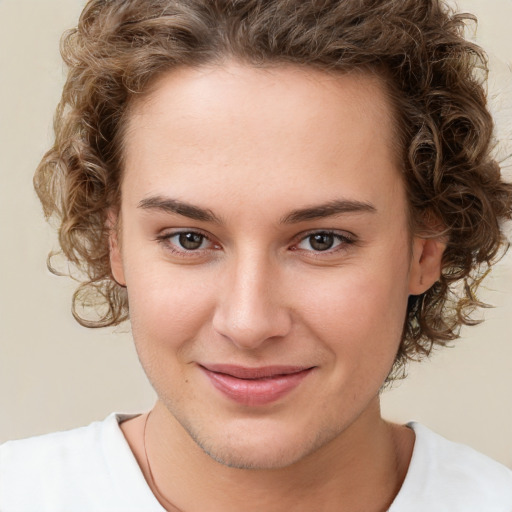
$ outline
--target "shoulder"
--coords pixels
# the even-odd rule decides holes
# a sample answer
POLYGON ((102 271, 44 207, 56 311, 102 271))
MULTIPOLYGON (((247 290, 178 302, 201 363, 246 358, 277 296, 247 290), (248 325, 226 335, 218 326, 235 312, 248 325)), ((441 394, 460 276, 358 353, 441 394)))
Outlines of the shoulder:
POLYGON ((408 425, 415 431, 416 439, 413 454, 407 475, 401 490, 389 512, 400 512, 412 509, 418 512, 425 512, 433 510, 437 512, 508 512, 512 511, 512 471, 488 457, 465 445, 449 441, 420 424, 412 422, 408 425))
MULTIPOLYGON (((54 433, 6 443, 0 447, 0 509, 4 512, 31 511, 35 510, 52 512, 68 510, 81 511, 98 510, 98 505, 103 510, 119 510, 126 494, 126 482, 131 483, 133 492, 138 496, 147 492, 144 479, 119 427, 119 415, 112 414, 103 421, 93 423, 88 426, 67 431, 54 433)), ((135 510, 128 504, 127 510, 135 510)))
MULTIPOLYGON (((27 472, 37 470, 40 465, 44 466, 46 472, 64 471, 74 470, 73 466, 79 464, 77 455, 86 455, 89 463, 100 463, 101 459, 102 438, 104 433, 105 427, 113 421, 115 417, 111 415, 103 422, 95 422, 87 426, 71 430, 42 435, 20 440, 6 442, 0 448, 0 467, 3 471, 2 478, 8 478, 4 470, 9 469, 8 474, 18 471, 27 472)), ((40 477, 45 478, 44 474, 40 477)))

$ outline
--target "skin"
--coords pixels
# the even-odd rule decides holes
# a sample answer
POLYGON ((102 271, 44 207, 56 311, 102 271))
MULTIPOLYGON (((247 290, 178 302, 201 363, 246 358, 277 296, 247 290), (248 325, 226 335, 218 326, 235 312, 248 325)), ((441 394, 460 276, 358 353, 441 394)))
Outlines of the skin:
POLYGON ((411 430, 386 423, 380 416, 379 393, 399 346, 408 296, 426 291, 439 277, 443 246, 440 241, 412 236, 408 229, 407 201, 393 145, 393 115, 379 79, 362 73, 340 76, 289 66, 257 69, 232 62, 218 66, 178 69, 161 77, 147 94, 132 106, 125 138, 125 162, 119 218, 112 213, 111 223, 120 225, 111 238, 112 274, 128 289, 133 334, 139 358, 159 398, 147 425, 146 448, 156 486, 148 475, 143 443, 144 415, 121 426, 156 496, 171 511, 163 497, 185 511, 278 510, 386 511, 405 477, 414 441, 411 430), (270 365, 294 365, 314 368, 294 390, 273 403, 254 406, 236 403, 215 389, 198 366, 224 362, 252 368, 270 365), (295 212, 339 201, 351 202, 344 212, 316 211, 312 219, 295 212), (198 249, 185 250, 176 231, 203 234, 198 249), (212 218, 191 218, 191 210, 176 209, 178 201, 210 213, 212 218), (330 249, 318 250, 311 235, 326 231, 330 249))

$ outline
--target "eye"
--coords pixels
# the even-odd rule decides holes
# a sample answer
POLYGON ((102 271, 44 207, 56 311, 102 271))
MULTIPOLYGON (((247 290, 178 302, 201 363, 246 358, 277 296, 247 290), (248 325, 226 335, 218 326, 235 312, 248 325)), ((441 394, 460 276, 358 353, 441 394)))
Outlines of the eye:
POLYGON ((178 232, 165 233, 157 237, 158 242, 162 244, 166 250, 168 250, 175 254, 185 255, 188 253, 199 253, 215 248, 215 245, 206 235, 196 231, 180 231, 178 232))
POLYGON ((342 248, 345 245, 354 243, 354 240, 345 235, 342 235, 338 233, 327 231, 321 231, 308 234, 306 237, 302 238, 298 244, 295 247, 300 250, 319 252, 335 251, 342 248))
POLYGON ((206 239, 204 235, 194 232, 183 232, 170 237, 170 240, 175 239, 175 243, 176 242, 184 249, 192 251, 202 248, 202 246, 206 239))

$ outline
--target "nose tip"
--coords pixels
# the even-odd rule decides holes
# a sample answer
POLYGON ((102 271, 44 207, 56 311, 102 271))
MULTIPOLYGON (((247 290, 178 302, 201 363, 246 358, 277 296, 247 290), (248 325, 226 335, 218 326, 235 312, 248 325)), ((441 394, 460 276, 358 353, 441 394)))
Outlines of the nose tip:
POLYGON ((229 340, 240 349, 251 350, 258 348, 268 341, 284 337, 289 330, 286 319, 277 318, 275 314, 271 317, 266 317, 256 321, 254 317, 250 319, 246 317, 231 318, 231 319, 225 317, 222 321, 217 316, 217 320, 214 324, 215 330, 221 335, 229 340))
POLYGON ((228 339, 240 349, 253 350, 262 346, 265 342, 282 338, 290 332, 292 322, 290 313, 279 297, 277 281, 270 279, 258 268, 257 277, 246 272, 241 278, 232 280, 217 305, 213 320, 214 330, 223 337, 228 339))
POLYGON ((237 311, 217 311, 213 322, 215 331, 225 338, 229 339, 233 344, 242 349, 251 350, 259 347, 267 341, 283 338, 290 330, 291 322, 287 314, 283 311, 279 311, 278 307, 256 309, 253 305, 250 309, 245 305, 238 304, 236 307, 237 311))

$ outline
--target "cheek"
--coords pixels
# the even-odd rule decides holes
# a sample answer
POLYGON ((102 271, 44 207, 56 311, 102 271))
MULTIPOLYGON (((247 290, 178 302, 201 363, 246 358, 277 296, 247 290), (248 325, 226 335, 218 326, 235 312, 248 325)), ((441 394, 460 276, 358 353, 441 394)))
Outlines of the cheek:
POLYGON ((341 270, 329 279, 324 279, 321 284, 303 283, 305 286, 299 295, 305 298, 301 307, 305 323, 338 359, 357 366, 387 366, 392 363, 400 342, 404 324, 408 297, 405 266, 383 268, 379 265, 373 268, 369 265, 364 268, 341 270))
POLYGON ((176 405, 190 396, 186 390, 191 390, 187 385, 187 363, 191 361, 190 355, 197 340, 209 336, 207 329, 211 316, 211 292, 204 286, 204 279, 193 279, 194 273, 178 271, 167 264, 142 267, 135 275, 129 276, 127 280, 132 334, 139 359, 149 380, 159 396, 165 396, 176 405), (169 389, 181 389, 180 393, 169 396, 169 389))
POLYGON ((189 271, 171 266, 166 261, 161 264, 132 266, 138 271, 127 275, 127 286, 133 335, 136 343, 148 345, 163 345, 177 347, 197 335, 198 331, 206 324, 212 313, 212 292, 208 284, 208 280, 203 272, 189 271))

